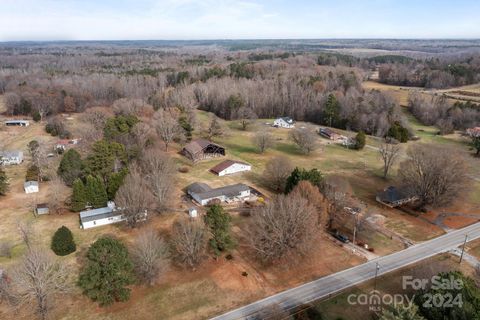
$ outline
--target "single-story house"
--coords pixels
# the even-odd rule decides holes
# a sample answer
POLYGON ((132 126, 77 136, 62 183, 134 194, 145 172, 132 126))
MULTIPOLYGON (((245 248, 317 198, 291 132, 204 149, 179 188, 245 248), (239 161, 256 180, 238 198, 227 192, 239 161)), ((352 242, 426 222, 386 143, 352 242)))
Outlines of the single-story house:
POLYGON ((288 129, 296 127, 295 126, 295 122, 292 118, 288 117, 281 117, 274 120, 274 121, 273 127, 290 128, 288 129))
POLYGON ((10 121, 5 121, 5 125, 8 126, 19 126, 26 127, 30 125, 30 122, 27 120, 8 120, 10 121))
POLYGON ((330 140, 335 141, 343 141, 347 139, 348 138, 344 136, 337 133, 331 129, 329 128, 320 128, 319 133, 322 136, 330 140))
POLYGON ((217 165, 210 169, 210 171, 218 175, 219 176, 223 176, 240 172, 249 171, 251 171, 251 165, 243 162, 230 160, 225 160, 217 165))
POLYGON ((467 134, 472 137, 480 137, 480 127, 473 127, 475 128, 471 128, 467 129, 467 134))
POLYGON ((21 164, 23 161, 23 152, 21 151, 0 151, 0 164, 4 165, 21 164))
POLYGON ((247 200, 251 196, 251 191, 250 187, 244 184, 237 184, 213 189, 205 183, 193 183, 187 187, 187 194, 191 196, 195 201, 202 205, 207 205, 210 201, 217 200, 221 202, 235 202, 247 200))
POLYGON ((49 209, 48 204, 44 203, 40 203, 42 204, 37 204, 35 209, 35 213, 38 215, 49 214, 49 209))
POLYGON ((381 192, 378 193, 376 197, 376 201, 385 205, 391 208, 402 206, 402 205, 416 201, 418 198, 409 188, 403 187, 398 188, 393 186, 389 186, 381 192))
POLYGON ((26 194, 35 193, 39 192, 39 185, 38 181, 26 181, 24 184, 24 189, 26 194))
MULTIPOLYGON (((121 209, 115 207, 115 205, 111 200, 106 207, 89 210, 83 211, 80 212, 80 227, 83 229, 87 229, 100 226, 126 221, 126 217, 121 209)), ((147 216, 147 210, 142 214, 144 214, 144 220, 147 216)))
POLYGON ((207 140, 203 139, 198 139, 192 141, 184 147, 181 153, 188 158, 194 162, 209 158, 225 156, 225 148, 219 145, 207 140))

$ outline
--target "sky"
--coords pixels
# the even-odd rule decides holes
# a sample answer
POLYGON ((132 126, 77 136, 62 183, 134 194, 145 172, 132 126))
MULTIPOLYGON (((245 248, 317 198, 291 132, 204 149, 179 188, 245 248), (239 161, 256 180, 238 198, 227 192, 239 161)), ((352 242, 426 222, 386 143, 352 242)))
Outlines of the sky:
POLYGON ((480 0, 284 0, 88 0, 0 0, 0 41, 45 40, 188 40, 211 39, 278 39, 365 38, 480 38, 480 0))

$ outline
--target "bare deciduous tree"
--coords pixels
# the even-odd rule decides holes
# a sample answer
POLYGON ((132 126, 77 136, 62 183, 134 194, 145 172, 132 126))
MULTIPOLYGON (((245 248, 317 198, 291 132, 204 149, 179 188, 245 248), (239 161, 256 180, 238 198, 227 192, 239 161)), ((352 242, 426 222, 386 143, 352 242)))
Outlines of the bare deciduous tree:
POLYGON ((46 319, 50 310, 51 310, 55 295, 64 292, 68 289, 67 282, 68 273, 64 267, 53 259, 50 252, 32 246, 27 252, 20 265, 13 270, 12 275, 12 282, 14 294, 21 304, 27 305, 34 305, 35 309, 35 314, 42 319, 46 319))
POLYGON ((199 265, 201 261, 205 258, 207 245, 208 234, 204 225, 198 221, 186 220, 176 221, 173 227, 173 231, 171 243, 174 252, 176 261, 181 265, 185 267, 194 268, 199 265))
POLYGON ((27 222, 17 222, 17 227, 23 242, 24 242, 27 247, 27 248, 31 248, 33 240, 33 229, 31 224, 27 222))
POLYGON ((134 166, 126 177, 124 182, 117 192, 115 199, 115 203, 123 212, 126 217, 127 222, 131 227, 135 227, 137 224, 145 219, 145 213, 147 209, 151 207, 152 201, 152 196, 147 183, 144 178, 139 169, 134 166))
POLYGON ((400 145, 391 143, 383 142, 379 148, 379 153, 383 162, 383 177, 385 180, 387 176, 389 171, 396 161, 397 160, 400 153, 401 149, 400 145))
POLYGON ((267 263, 290 256, 303 255, 307 253, 315 242, 315 238, 318 233, 319 227, 317 221, 317 216, 315 207, 309 204, 306 199, 298 195, 293 195, 279 195, 273 199, 263 207, 257 208, 252 214, 252 220, 248 232, 250 244, 260 259, 267 263))
POLYGON ((155 113, 154 118, 154 125, 157 132, 160 137, 165 145, 165 150, 168 151, 169 144, 173 141, 176 136, 181 132, 181 129, 176 118, 169 112, 164 110, 160 110, 155 113))
POLYGON ((132 250, 132 254, 135 265, 135 269, 138 277, 144 282, 150 285, 154 284, 156 278, 167 270, 169 261, 168 256, 168 248, 166 243, 153 229, 147 229, 138 235, 132 250))
POLYGON ((420 199, 420 206, 427 205, 431 205, 436 206, 445 205, 453 201, 464 189, 468 180, 466 176, 466 163, 458 154, 454 154, 448 149, 441 147, 429 145, 413 145, 407 151, 408 159, 400 164, 399 173, 402 182, 412 190, 420 199))
POLYGON ((223 133, 223 129, 217 117, 215 116, 213 116, 207 129, 207 135, 208 139, 210 139, 214 137, 221 136, 223 133))
POLYGON ((279 156, 273 158, 267 162, 263 176, 266 185, 267 185, 274 190, 278 191, 282 191, 284 190, 287 179, 291 173, 293 171, 294 167, 291 161, 287 158, 283 156, 279 156))
POLYGON ((257 147, 260 153, 264 153, 267 149, 271 148, 274 144, 274 139, 272 135, 266 130, 260 130, 255 133, 252 140, 254 145, 257 147))
POLYGON ((253 122, 253 120, 257 118, 257 116, 253 109, 252 109, 248 107, 240 107, 235 113, 235 117, 240 120, 240 123, 243 130, 246 130, 249 125, 253 122))
POLYGON ((57 176, 55 176, 49 183, 50 186, 49 191, 49 195, 48 200, 49 210, 50 210, 55 213, 59 213, 62 206, 63 198, 64 200, 63 191, 64 191, 66 187, 62 179, 57 176))
POLYGON ((157 149, 150 149, 145 154, 142 160, 142 167, 146 182, 147 182, 154 196, 157 210, 162 211, 166 209, 171 199, 170 197, 171 192, 174 187, 176 168, 174 160, 167 154, 157 149))
POLYGON ((316 143, 317 135, 309 129, 298 128, 292 130, 289 135, 292 140, 301 150, 304 154, 308 154, 313 151, 316 147, 316 143))

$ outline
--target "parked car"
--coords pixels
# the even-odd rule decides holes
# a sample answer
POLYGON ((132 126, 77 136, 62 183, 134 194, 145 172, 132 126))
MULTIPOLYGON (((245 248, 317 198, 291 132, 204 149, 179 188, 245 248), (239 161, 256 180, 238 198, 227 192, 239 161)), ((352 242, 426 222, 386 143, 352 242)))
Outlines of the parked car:
POLYGON ((348 243, 349 241, 348 237, 345 236, 341 234, 334 234, 334 237, 340 241, 344 243, 348 243))

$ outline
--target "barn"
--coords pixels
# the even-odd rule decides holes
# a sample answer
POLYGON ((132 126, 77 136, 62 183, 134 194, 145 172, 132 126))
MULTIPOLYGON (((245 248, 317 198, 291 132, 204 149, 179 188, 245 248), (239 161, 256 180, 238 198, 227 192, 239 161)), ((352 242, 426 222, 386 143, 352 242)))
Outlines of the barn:
POLYGON ((211 172, 216 174, 219 176, 223 176, 232 174, 240 172, 251 171, 251 165, 243 162, 230 160, 225 160, 217 165, 210 169, 211 172))
POLYGON ((196 162, 206 159, 217 157, 225 156, 225 148, 219 145, 205 139, 198 139, 191 142, 184 147, 182 151, 183 155, 188 158, 195 163, 196 162))
POLYGON ((221 202, 225 202, 229 203, 234 202, 243 201, 249 198, 251 194, 251 188, 244 184, 238 184, 226 186, 214 189, 204 183, 194 183, 187 187, 187 193, 197 202, 201 205, 206 205, 210 202, 216 200, 221 202))
POLYGON ((35 193, 39 192, 39 183, 36 181, 28 181, 24 183, 24 189, 26 194, 35 193))

